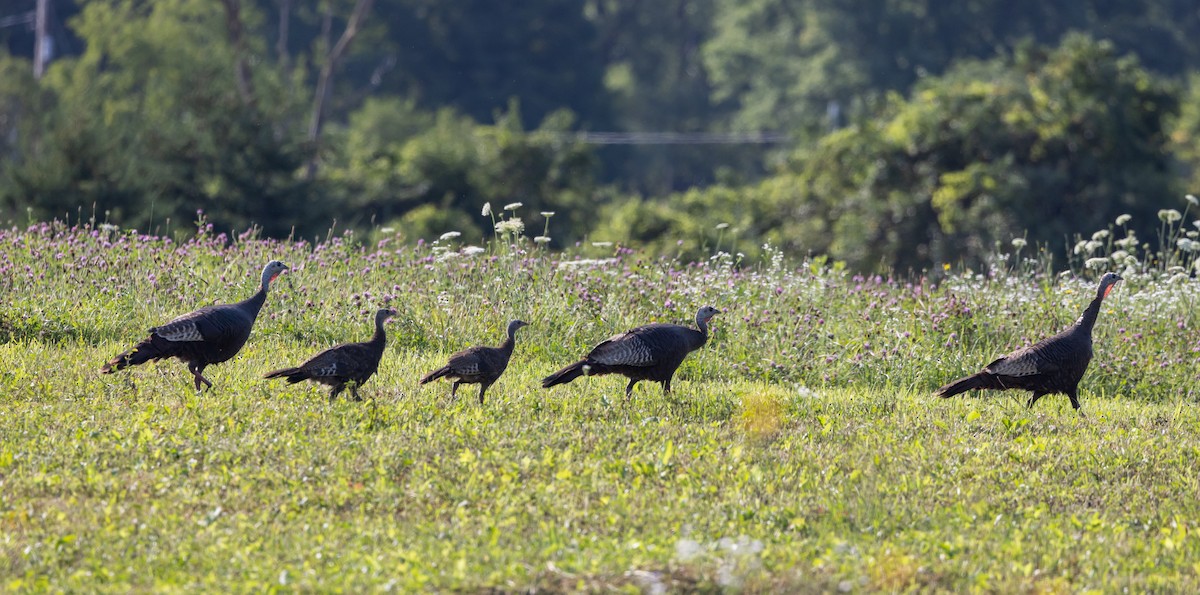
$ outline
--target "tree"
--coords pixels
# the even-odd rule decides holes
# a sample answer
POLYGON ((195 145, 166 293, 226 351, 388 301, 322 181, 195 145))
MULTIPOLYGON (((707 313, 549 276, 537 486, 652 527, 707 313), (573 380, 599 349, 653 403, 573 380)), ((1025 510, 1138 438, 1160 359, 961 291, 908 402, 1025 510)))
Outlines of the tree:
MULTIPOLYGON (((9 196, 34 205, 37 217, 49 218, 93 207, 124 226, 160 227, 168 218, 178 224, 192 220, 197 210, 207 211, 211 219, 238 230, 256 222, 271 234, 288 234, 295 222, 277 216, 306 201, 311 186, 294 176, 305 157, 304 149, 283 123, 300 109, 298 103, 283 99, 281 79, 270 69, 247 70, 239 67, 242 54, 266 51, 252 37, 227 36, 227 16, 220 7, 201 0, 167 0, 150 5, 124 0, 89 3, 72 24, 88 47, 82 56, 54 62, 42 82, 51 107, 42 114, 38 132, 22 139, 23 165, 11 170, 9 196)), ((241 13, 253 22, 257 15, 241 13)))

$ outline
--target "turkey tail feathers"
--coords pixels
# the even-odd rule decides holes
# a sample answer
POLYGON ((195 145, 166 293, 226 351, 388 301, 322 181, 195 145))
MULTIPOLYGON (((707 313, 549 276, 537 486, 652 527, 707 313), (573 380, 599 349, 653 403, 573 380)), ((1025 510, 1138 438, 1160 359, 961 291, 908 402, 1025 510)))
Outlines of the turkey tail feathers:
POLYGON ((425 384, 446 376, 452 372, 450 366, 445 366, 427 374, 419 380, 419 384, 425 384))
POLYGON ((959 379, 939 388, 935 393, 936 397, 947 398, 976 389, 985 388, 988 386, 985 373, 978 373, 973 375, 959 379))
POLYGON ((155 345, 152 338, 142 341, 129 350, 115 357, 104 365, 100 371, 104 374, 109 374, 127 367, 138 365, 153 360, 169 357, 173 354, 165 352, 155 345))
POLYGON ((584 375, 584 371, 585 361, 581 360, 566 367, 543 379, 542 385, 545 389, 556 385, 568 383, 581 376, 584 375))
POLYGON ((307 379, 309 376, 307 372, 301 368, 286 368, 270 372, 264 375, 264 378, 271 379, 285 377, 289 383, 297 383, 307 379))

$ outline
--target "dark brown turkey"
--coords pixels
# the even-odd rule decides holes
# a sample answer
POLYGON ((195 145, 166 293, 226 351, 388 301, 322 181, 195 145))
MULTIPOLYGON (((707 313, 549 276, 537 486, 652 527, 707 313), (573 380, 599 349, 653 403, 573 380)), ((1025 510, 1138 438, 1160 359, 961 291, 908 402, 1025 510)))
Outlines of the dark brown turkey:
POLYGON ((679 325, 657 323, 639 327, 613 336, 597 345, 582 359, 545 378, 542 384, 545 388, 568 383, 582 375, 622 374, 630 379, 625 392, 628 401, 637 382, 647 380, 661 383, 665 394, 670 392, 672 377, 686 356, 704 345, 708 338, 708 322, 721 311, 711 306, 704 306, 697 312, 695 320, 698 330, 679 325))
POLYGON ((263 378, 286 378, 290 384, 308 380, 330 386, 329 400, 333 401, 345 388, 349 387, 355 401, 362 400, 356 390, 376 373, 386 345, 386 336, 383 324, 398 312, 391 309, 381 309, 376 312, 374 320, 375 330, 371 339, 365 342, 341 344, 322 351, 297 367, 280 369, 265 374, 263 378))
POLYGON ((479 401, 483 405, 486 391, 503 374, 510 360, 515 344, 515 334, 518 329, 529 324, 520 320, 513 320, 508 323, 506 340, 498 347, 477 346, 452 354, 446 366, 433 371, 421 378, 420 385, 445 377, 453 379, 452 390, 452 399, 455 395, 460 384, 480 384, 479 401))
POLYGON ((206 366, 227 361, 239 352, 248 339, 257 316, 265 302, 270 283, 289 267, 280 262, 272 260, 263 267, 259 291, 246 300, 233 304, 208 306, 178 317, 164 325, 149 329, 150 335, 132 348, 109 361, 100 371, 105 374, 153 360, 176 357, 185 362, 194 377, 195 388, 199 392, 201 383, 212 388, 212 383, 202 375, 206 366))
POLYGON ((1026 406, 1032 407, 1038 399, 1049 394, 1062 393, 1067 395, 1074 409, 1079 410, 1078 386, 1093 356, 1092 331, 1103 301, 1121 277, 1115 273, 1107 273, 1101 278, 1096 296, 1074 324, 1056 335, 1002 357, 989 364, 979 373, 957 380, 938 389, 935 396, 946 398, 975 389, 1009 390, 1016 389, 1032 391, 1026 406))

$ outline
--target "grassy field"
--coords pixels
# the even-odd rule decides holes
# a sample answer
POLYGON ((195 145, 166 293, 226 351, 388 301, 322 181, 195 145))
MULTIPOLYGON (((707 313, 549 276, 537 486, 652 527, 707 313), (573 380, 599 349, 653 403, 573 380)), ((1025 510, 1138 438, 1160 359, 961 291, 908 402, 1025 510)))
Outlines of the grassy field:
POLYGON ((969 591, 1200 591, 1200 283, 1179 272, 1195 263, 1185 250, 1144 265, 1100 237, 1074 275, 1048 275, 1045 255, 1000 254, 989 271, 940 270, 896 279, 854 276, 824 261, 739 263, 722 253, 703 264, 641 259, 636 252, 593 244, 549 254, 524 239, 471 250, 452 239, 404 246, 379 229, 369 242, 334 235, 318 243, 216 236, 202 223, 197 237, 174 241, 106 228, 40 224, 0 236, 0 591, 526 590, 969 591), (1095 278, 1108 267, 1127 276, 1105 304, 1096 329, 1096 358, 1082 386, 1083 419, 1060 394, 1024 409, 1024 392, 939 400, 929 394, 939 385, 1072 323, 1093 295, 1095 278), (99 365, 144 336, 144 329, 205 304, 240 300, 254 291, 262 264, 273 257, 293 268, 275 284, 247 347, 233 360, 206 371, 216 388, 197 395, 183 365, 172 360, 101 376, 99 365), (620 377, 594 377, 544 391, 538 381, 612 333, 651 321, 689 322, 704 303, 721 308, 710 344, 683 363, 671 396, 644 382, 626 404, 620 377), (369 337, 371 311, 386 304, 398 309, 380 373, 362 389, 367 402, 327 401, 321 387, 262 380, 264 371, 303 360, 325 346, 369 337), (419 387, 416 380, 463 346, 500 343, 507 319, 520 317, 532 325, 520 331, 513 363, 481 407, 471 386, 451 401, 447 383, 419 387))

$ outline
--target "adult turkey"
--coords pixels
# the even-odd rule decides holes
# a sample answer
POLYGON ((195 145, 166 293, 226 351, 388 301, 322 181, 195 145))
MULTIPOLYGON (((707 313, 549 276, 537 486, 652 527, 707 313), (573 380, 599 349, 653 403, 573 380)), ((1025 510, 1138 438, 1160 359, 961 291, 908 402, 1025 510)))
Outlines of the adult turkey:
POLYGON ((264 374, 265 378, 286 378, 290 384, 308 380, 330 386, 329 400, 333 401, 348 385, 355 401, 362 400, 356 390, 376 373, 386 345, 386 337, 384 327, 385 321, 398 313, 392 309, 379 309, 374 317, 375 330, 371 339, 365 342, 343 344, 332 347, 319 353, 297 367, 280 369, 264 374))
POLYGON ((455 395, 460 384, 480 384, 479 398, 480 404, 484 403, 486 390, 503 374, 510 360, 515 344, 515 332, 529 323, 519 320, 512 320, 508 323, 506 340, 498 347, 475 346, 452 354, 446 365, 425 375, 419 381, 421 385, 444 377, 452 379, 452 399, 455 395))
POLYGON ((546 388, 567 383, 583 375, 621 374, 630 379, 625 392, 628 401, 637 382, 647 380, 661 383, 665 394, 671 392, 671 380, 676 370, 687 355, 703 346, 708 340, 708 322, 721 311, 711 306, 704 306, 697 312, 695 320, 698 330, 681 325, 656 323, 635 328, 613 336, 597 345, 582 359, 546 377, 541 385, 546 388))
POLYGON ((195 389, 200 392, 202 383, 211 388, 212 384, 202 373, 208 365, 224 362, 236 355, 247 341, 257 316, 265 302, 270 283, 290 267, 277 260, 272 260, 265 265, 262 272, 260 289, 252 296, 238 303, 208 306, 178 317, 164 325, 149 329, 150 335, 129 350, 117 356, 102 367, 101 372, 106 374, 149 361, 175 357, 185 362, 194 377, 195 389))
POLYGON ((1067 395, 1074 409, 1079 410, 1078 386, 1093 356, 1092 333, 1103 300, 1122 277, 1110 272, 1101 277, 1096 296, 1075 323, 1058 334, 999 358, 986 366, 981 372, 959 379, 938 389, 934 395, 945 398, 976 389, 1008 390, 1017 389, 1032 391, 1026 406, 1032 408, 1038 399, 1049 394, 1062 393, 1067 395))

